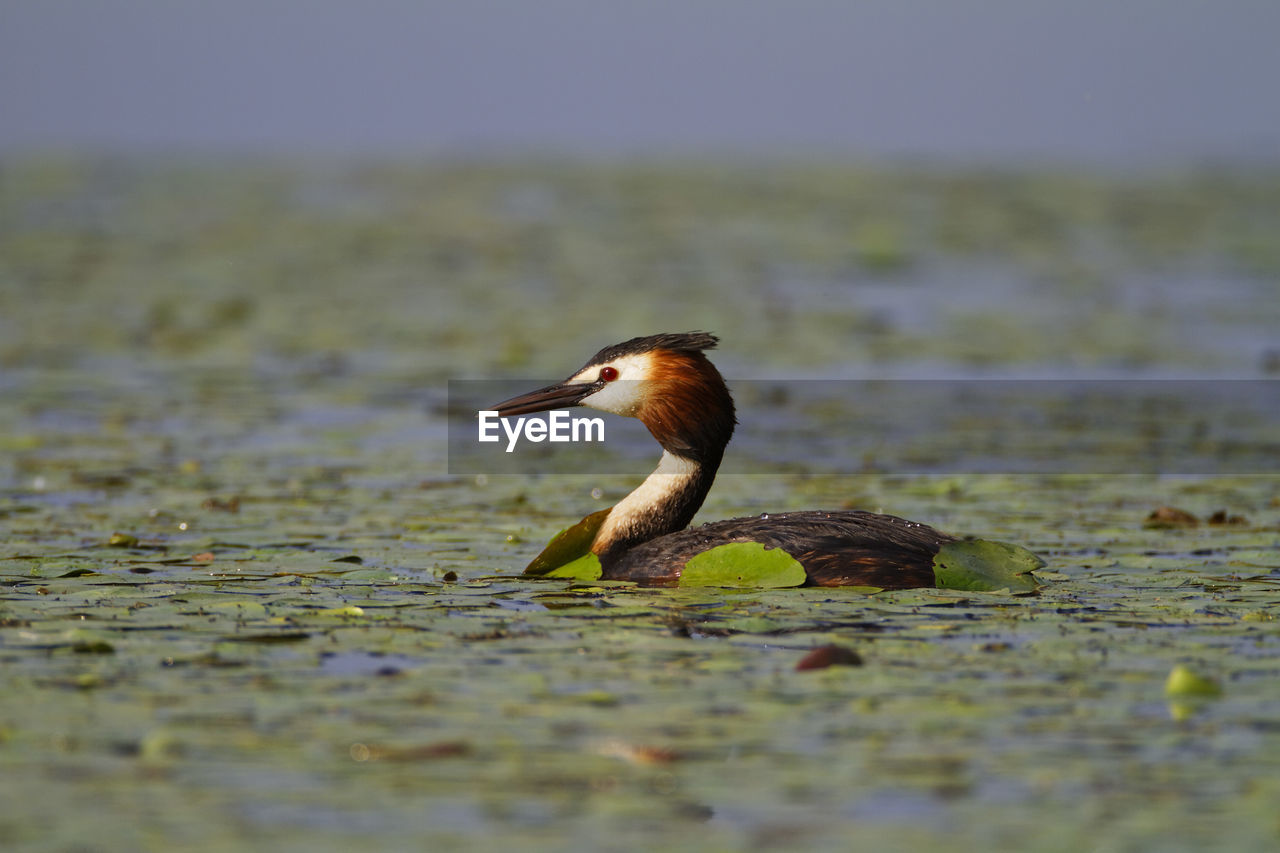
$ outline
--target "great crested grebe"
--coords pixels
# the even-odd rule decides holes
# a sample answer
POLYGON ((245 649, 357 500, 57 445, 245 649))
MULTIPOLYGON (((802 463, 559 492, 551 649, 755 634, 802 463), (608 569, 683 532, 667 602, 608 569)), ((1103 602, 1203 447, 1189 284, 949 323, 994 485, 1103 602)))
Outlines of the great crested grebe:
MULTIPOLYGON (((685 530, 706 497, 736 425, 734 402, 722 377, 703 352, 717 346, 718 338, 704 331, 639 337, 602 349, 567 380, 508 399, 493 408, 501 416, 514 416, 580 405, 641 420, 664 450, 658 466, 640 486, 610 509, 594 513, 556 537, 526 569, 526 574, 546 574, 575 559, 595 555, 603 579, 662 585, 678 583, 690 560, 731 543, 758 543, 766 550, 781 549, 803 567, 804 585, 899 589, 938 586, 937 568, 940 550, 961 540, 920 523, 866 511, 800 511, 723 520, 685 530)), ((1040 566, 1043 561, 1018 546, 988 543, 999 548, 998 560, 1010 557, 1018 575, 1040 566)))

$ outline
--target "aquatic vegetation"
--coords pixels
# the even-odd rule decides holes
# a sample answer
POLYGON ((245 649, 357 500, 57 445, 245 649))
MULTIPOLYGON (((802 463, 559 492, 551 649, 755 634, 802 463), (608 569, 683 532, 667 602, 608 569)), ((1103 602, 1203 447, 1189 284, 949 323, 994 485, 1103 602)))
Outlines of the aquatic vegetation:
MULTIPOLYGON (((701 519, 820 506, 861 506, 1030 547, 1049 561, 1037 590, 644 589, 600 580, 523 578, 521 570, 556 530, 627 492, 643 474, 460 477, 446 473, 445 379, 535 365, 560 374, 566 336, 601 344, 684 320, 754 344, 724 366, 727 377, 867 364, 1253 368, 1280 309, 1259 235, 1280 216, 1274 175, 1110 179, 1060 175, 902 174, 849 169, 386 165, 309 170, 67 161, 5 165, 0 190, 0 843, 13 848, 278 846, 304 849, 482 846, 559 850, 610 837, 621 847, 686 849, 924 847, 955 843, 997 849, 1273 849, 1280 774, 1280 480, 1257 461, 1269 458, 1266 429, 1211 448, 1220 473, 902 473, 897 462, 929 456, 909 435, 863 472, 828 471, 825 449, 778 461, 765 440, 736 442, 701 519), (1177 508, 1197 524, 1147 524, 1160 507, 1177 508), (1208 267, 1219 290, 1197 290, 1208 267)), ((765 408, 778 435, 857 424, 859 400, 789 400, 765 408)), ((1143 443, 1089 420, 1091 399, 1078 398, 1079 428, 1121 459, 1143 443)))

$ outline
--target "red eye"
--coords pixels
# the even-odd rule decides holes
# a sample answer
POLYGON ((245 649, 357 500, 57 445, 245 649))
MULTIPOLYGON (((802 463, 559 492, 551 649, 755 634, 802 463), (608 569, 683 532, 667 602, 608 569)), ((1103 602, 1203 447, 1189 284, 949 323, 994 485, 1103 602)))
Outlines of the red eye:
POLYGON ((599 380, 607 382, 611 382, 617 379, 619 375, 619 373, 617 369, 611 366, 604 366, 599 373, 599 380))

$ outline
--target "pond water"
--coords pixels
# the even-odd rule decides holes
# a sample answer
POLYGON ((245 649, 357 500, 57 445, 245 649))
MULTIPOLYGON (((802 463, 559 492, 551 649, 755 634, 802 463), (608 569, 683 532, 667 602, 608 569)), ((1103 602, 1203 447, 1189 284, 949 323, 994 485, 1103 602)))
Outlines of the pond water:
POLYGON ((817 165, 350 163, 306 164, 27 160, 0 169, 0 843, 34 849, 267 846, 305 850, 469 846, 761 849, 911 849, 957 843, 994 849, 1275 849, 1280 788, 1280 487, 1273 383, 1280 355, 1280 180, 1273 174, 1192 173, 1127 179, 1068 174, 883 171, 817 165), (639 334, 700 328, 721 335, 715 361, 739 393, 743 434, 699 519, 824 506, 881 509, 957 532, 1025 543, 1049 560, 1039 593, 662 590, 521 580, 519 571, 553 532, 626 494, 653 463, 641 453, 560 473, 450 472, 449 381, 564 377, 599 347, 639 334), (1064 438, 1091 438, 1104 464, 1045 464, 1054 442, 1020 441, 1002 406, 884 418, 856 383, 883 380, 1186 380, 1184 406, 1118 410, 1085 393, 1070 407, 1050 391, 1032 412, 1064 438), (999 440, 999 457, 952 466, 923 425, 935 418, 999 440), (796 670, 811 648, 834 643, 855 650, 862 665, 796 670), (1242 414, 1203 389, 1246 379, 1259 406, 1242 414), (875 428, 881 440, 848 465, 827 465, 835 449, 875 428), (1198 522, 1147 520, 1162 505, 1188 511, 1198 522), (765 387, 787 377, 810 381, 781 397, 765 387), (1144 454, 1157 441, 1174 448, 1154 467, 1144 454))

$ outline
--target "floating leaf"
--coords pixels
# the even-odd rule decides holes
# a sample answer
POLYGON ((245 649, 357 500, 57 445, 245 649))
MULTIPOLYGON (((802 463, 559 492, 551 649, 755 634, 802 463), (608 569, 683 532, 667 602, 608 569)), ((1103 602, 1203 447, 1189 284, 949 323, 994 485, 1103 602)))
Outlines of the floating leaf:
POLYGON ((399 577, 395 572, 384 569, 366 569, 353 570, 340 573, 344 582, 363 581, 391 581, 395 580, 399 577))
POLYGON ((972 539, 947 543, 940 549, 933 562, 936 583, 939 588, 975 591, 997 591, 1007 589, 1014 592, 1033 591, 1040 585, 1030 573, 1044 565, 1044 561, 1032 552, 1020 546, 990 540, 972 539))
POLYGON ((555 535, 544 549, 524 570, 525 575, 539 576, 546 575, 556 569, 567 566, 590 552, 590 546, 611 509, 604 509, 588 515, 575 524, 555 535))
MULTIPOLYGON (((201 597, 189 594, 184 599, 184 603, 199 602, 199 612, 220 613, 230 613, 241 619, 262 618, 270 615, 270 611, 266 605, 257 601, 241 600, 218 600, 217 596, 201 597)), ((181 615, 190 615, 191 611, 185 611, 181 615)))
POLYGON ((734 542, 713 548, 696 555, 686 563, 679 580, 679 586, 701 586, 755 588, 763 589, 801 586, 808 578, 802 565, 783 549, 769 548, 758 542, 734 542))
POLYGON ((157 730, 147 734, 137 744, 137 755, 141 761, 150 763, 165 762, 181 755, 183 743, 175 732, 164 730, 157 730))
POLYGON ((80 577, 101 574, 91 569, 83 568, 77 568, 62 574, 56 575, 55 577, 60 579, 80 577))
POLYGON ((1210 698, 1220 696, 1223 691, 1217 681, 1202 675, 1179 663, 1170 672, 1165 685, 1165 694, 1171 697, 1188 698, 1210 698))
POLYGON ((786 623, 761 615, 751 615, 728 619, 716 623, 714 628, 727 633, 766 634, 776 634, 785 629, 786 623))
POLYGON ((81 654, 111 654, 115 652, 115 648, 110 643, 100 640, 95 641, 85 641, 74 643, 71 648, 73 652, 81 654))
POLYGON ((549 572, 543 576, 550 578, 564 578, 583 581, 591 581, 600 579, 602 575, 602 567, 598 557, 593 553, 588 553, 583 556, 549 572))
POLYGON ((310 637, 310 633, 297 631, 284 631, 276 633, 255 633, 230 636, 223 638, 227 641, 232 642, 271 644, 290 643, 304 641, 310 637))
POLYGON ((364 609, 358 606, 352 605, 346 605, 346 606, 316 610, 313 615, 320 616, 359 617, 366 615, 364 609))

